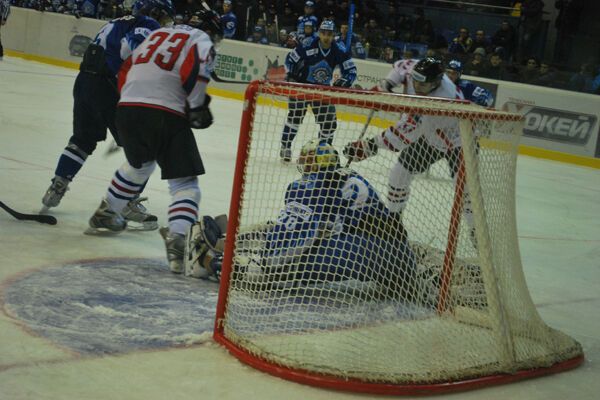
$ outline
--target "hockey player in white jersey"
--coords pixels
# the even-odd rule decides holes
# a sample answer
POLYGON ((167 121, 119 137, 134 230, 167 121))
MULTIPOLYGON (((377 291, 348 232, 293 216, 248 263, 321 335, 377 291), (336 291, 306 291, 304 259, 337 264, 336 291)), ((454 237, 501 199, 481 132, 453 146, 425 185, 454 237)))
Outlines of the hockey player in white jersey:
POLYGON ((175 273, 181 273, 186 231, 190 225, 196 222, 200 195, 197 176, 204 174, 205 170, 191 128, 206 129, 212 124, 213 118, 209 108, 211 98, 206 92, 216 55, 213 42, 223 37, 219 15, 207 8, 198 14, 198 29, 184 25, 160 29, 154 32, 138 47, 124 64, 119 73, 119 85, 121 96, 117 110, 116 123, 127 160, 116 173, 100 206, 90 219, 88 233, 110 232, 117 233, 126 228, 121 213, 127 202, 122 196, 148 179, 158 163, 161 169, 161 177, 168 181, 172 201, 168 211, 168 228, 162 228, 161 232, 166 244, 170 270, 175 273))
MULTIPOLYGON (((392 168, 389 178, 388 207, 398 218, 406 206, 409 196, 411 183, 415 175, 425 172, 434 163, 444 158, 448 161, 452 177, 456 178, 458 170, 461 151, 461 142, 457 118, 444 116, 422 116, 414 114, 404 114, 395 126, 389 127, 379 135, 369 139, 347 143, 343 153, 352 161, 360 161, 375 155, 380 148, 400 153, 398 161, 392 168)), ((379 86, 379 90, 391 92, 393 88, 403 85, 405 94, 412 95, 445 98, 464 102, 463 92, 445 74, 445 67, 443 61, 432 56, 419 61, 413 60, 401 60, 395 63, 392 70, 379 86)), ((467 223, 473 228, 473 220, 469 196, 465 196, 464 215, 467 223)))

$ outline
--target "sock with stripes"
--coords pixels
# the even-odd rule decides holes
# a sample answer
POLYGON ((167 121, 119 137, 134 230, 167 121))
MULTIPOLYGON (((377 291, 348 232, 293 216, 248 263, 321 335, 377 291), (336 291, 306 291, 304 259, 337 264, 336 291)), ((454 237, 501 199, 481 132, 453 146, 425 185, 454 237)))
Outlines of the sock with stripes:
POLYGON ((72 181, 87 159, 88 155, 75 144, 69 143, 65 148, 59 159, 58 164, 55 171, 55 175, 65 178, 72 181))
POLYGON ((116 171, 109 186, 106 196, 107 201, 111 210, 120 213, 128 202, 138 197, 144 188, 149 178, 156 166, 156 162, 143 163, 142 168, 136 169, 126 162, 116 171))
POLYGON ((170 233, 175 234, 185 235, 192 224, 196 223, 198 216, 198 205, 200 201, 200 190, 198 186, 198 182, 196 177, 189 177, 185 178, 169 179, 169 186, 172 198, 172 202, 169 207, 168 213, 169 229, 170 233))

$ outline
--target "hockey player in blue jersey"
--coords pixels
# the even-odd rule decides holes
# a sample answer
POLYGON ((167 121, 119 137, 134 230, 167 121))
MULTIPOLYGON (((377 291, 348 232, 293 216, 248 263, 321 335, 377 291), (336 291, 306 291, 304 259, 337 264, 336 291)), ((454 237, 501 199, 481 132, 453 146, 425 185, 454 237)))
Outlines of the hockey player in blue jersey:
MULTIPOLYGON (((116 142, 119 143, 115 122, 116 105, 119 99, 116 76, 122 63, 131 53, 151 32, 172 21, 174 9, 170 0, 137 0, 132 7, 132 15, 113 20, 103 26, 85 53, 74 85, 73 134, 59 159, 52 182, 42 199, 44 210, 58 206, 69 185, 83 165, 88 156, 94 152, 98 142, 106 139, 106 129, 110 131, 116 142)), ((141 229, 158 229, 157 218, 147 213, 145 207, 139 203, 145 199, 138 197, 145 185, 136 185, 124 189, 133 196, 124 213, 124 217, 130 221, 141 224, 141 229)))
MULTIPOLYGON (((324 21, 319 28, 319 36, 305 46, 301 45, 287 55, 285 62, 288 81, 295 82, 329 86, 332 80, 334 68, 339 67, 341 77, 334 82, 332 86, 350 87, 356 78, 357 70, 353 60, 346 50, 334 41, 334 23, 330 21, 324 21)), ((311 107, 316 121, 320 125, 319 138, 324 139, 331 143, 337 126, 336 110, 334 106, 316 101, 303 101, 291 98, 289 99, 287 120, 282 133, 280 156, 284 162, 291 162, 291 146, 309 106, 311 107)))
POLYGON ((231 0, 223 0, 223 13, 220 18, 221 18, 221 23, 223 27, 223 37, 229 39, 234 39, 236 34, 237 26, 238 24, 236 15, 232 11, 232 4, 231 0))
MULTIPOLYGON (((325 141, 314 139, 303 146, 298 161, 298 168, 302 176, 288 185, 285 194, 284 206, 275 222, 268 224, 262 235, 263 244, 255 261, 264 282, 288 279, 303 285, 319 282, 345 281, 350 279, 376 282, 382 296, 402 296, 416 288, 415 258, 408 244, 406 233, 401 225, 391 224, 389 211, 366 179, 351 169, 340 168, 338 152, 325 141)), ((216 244, 221 236, 221 228, 216 227, 209 217, 189 231, 189 256, 186 271, 186 275, 205 278, 218 271, 220 252, 216 244)))
POLYGON ((475 104, 485 107, 492 107, 494 102, 494 98, 491 92, 467 80, 461 79, 463 69, 461 61, 454 59, 449 61, 446 67, 446 74, 461 90, 465 99, 470 101, 475 104))
POLYGON ((304 25, 307 21, 311 21, 313 26, 318 26, 318 18, 314 14, 315 7, 315 3, 309 0, 305 2, 304 11, 306 13, 298 18, 297 27, 297 32, 300 33, 304 32, 304 25))

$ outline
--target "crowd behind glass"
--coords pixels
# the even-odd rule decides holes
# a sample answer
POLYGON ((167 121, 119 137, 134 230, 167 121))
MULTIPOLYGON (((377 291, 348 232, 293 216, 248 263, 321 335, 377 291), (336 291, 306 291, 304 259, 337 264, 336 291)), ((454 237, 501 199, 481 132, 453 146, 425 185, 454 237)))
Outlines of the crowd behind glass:
MULTIPOLYGON (((432 55, 461 60, 466 75, 526 83, 590 93, 600 94, 600 70, 593 59, 582 63, 576 71, 561 64, 538 58, 531 49, 536 35, 540 35, 543 27, 544 5, 543 0, 472 0, 465 2, 446 0, 429 1, 424 0, 387 1, 383 0, 354 0, 355 12, 353 35, 350 40, 352 55, 357 58, 391 63, 401 58, 417 58, 432 55), (469 11, 471 16, 481 13, 495 13, 509 17, 499 23, 496 30, 487 32, 483 28, 472 31, 463 26, 436 26, 427 18, 426 7, 432 5, 440 9, 446 7, 469 11), (410 6, 411 13, 406 13, 406 6, 410 6)), ((344 0, 207 0, 208 4, 222 14, 226 38, 290 48, 307 41, 317 34, 318 24, 325 19, 332 19, 337 26, 339 43, 346 47, 350 1, 344 0)), ((134 0, 10 0, 13 6, 35 9, 46 12, 55 12, 90 18, 110 19, 128 15, 134 0)), ((579 0, 555 1, 555 6, 561 12, 553 29, 557 29, 556 52, 561 52, 561 43, 577 21, 568 20, 579 0)), ((201 6, 201 0, 173 0, 177 12, 176 23, 186 23, 201 6)), ((561 55, 555 52, 554 61, 561 55)))

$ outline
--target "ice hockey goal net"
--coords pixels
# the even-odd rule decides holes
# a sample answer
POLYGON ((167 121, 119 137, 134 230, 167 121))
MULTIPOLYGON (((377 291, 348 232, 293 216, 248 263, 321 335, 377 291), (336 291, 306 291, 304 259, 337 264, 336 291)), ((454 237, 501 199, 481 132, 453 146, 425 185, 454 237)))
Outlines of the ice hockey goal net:
MULTIPOLYGON (((456 101, 262 81, 249 84, 245 98, 214 338, 241 360, 257 368, 288 379, 336 389, 387 394, 420 394, 466 389, 532 377, 573 368, 584 360, 580 343, 544 324, 530 298, 523 274, 517 238, 515 211, 515 168, 522 121, 518 115, 490 110, 456 101), (419 121, 440 121, 444 136, 461 135, 454 143, 454 158, 438 153, 415 152, 412 157, 439 158, 411 182, 409 199, 399 219, 389 213, 389 219, 358 216, 361 221, 347 221, 361 214, 356 198, 364 194, 359 187, 345 199, 354 208, 336 228, 319 226, 309 246, 294 248, 298 243, 288 237, 278 248, 289 246, 289 256, 273 260, 274 225, 281 223, 279 210, 286 209, 286 188, 301 176, 294 161, 304 143, 318 136, 320 127, 309 110, 293 145, 292 164, 280 162, 280 140, 289 98, 314 105, 335 105, 338 119, 333 145, 340 153, 346 143, 357 140, 367 125, 363 139, 372 138, 408 115, 419 121)), ((379 153, 334 176, 342 180, 359 175, 368 183, 384 205, 390 202, 388 177, 400 154, 380 149, 379 153)), ((324 197, 340 195, 335 189, 318 192, 324 197)), ((298 218, 309 218, 310 210, 302 209, 298 218)))

